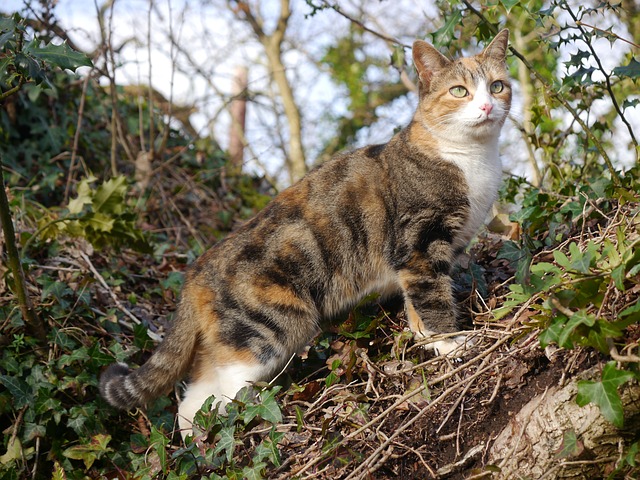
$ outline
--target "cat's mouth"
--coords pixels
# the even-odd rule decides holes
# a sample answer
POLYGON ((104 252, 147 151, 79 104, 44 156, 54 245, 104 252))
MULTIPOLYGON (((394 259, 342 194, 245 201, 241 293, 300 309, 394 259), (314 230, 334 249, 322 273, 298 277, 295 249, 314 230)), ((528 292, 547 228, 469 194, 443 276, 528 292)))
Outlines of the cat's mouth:
POLYGON ((476 117, 474 124, 474 126, 488 125, 495 122, 496 121, 496 117, 488 116, 481 116, 477 118, 476 117))

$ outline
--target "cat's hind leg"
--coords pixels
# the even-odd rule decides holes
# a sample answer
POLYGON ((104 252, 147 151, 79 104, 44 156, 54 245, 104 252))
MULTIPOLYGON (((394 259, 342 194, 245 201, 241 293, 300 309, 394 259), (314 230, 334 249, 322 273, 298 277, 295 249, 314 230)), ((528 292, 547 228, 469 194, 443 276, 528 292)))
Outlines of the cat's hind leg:
POLYGON ((223 410, 225 405, 231 401, 242 388, 250 385, 255 382, 268 379, 273 375, 274 365, 265 365, 256 360, 238 359, 223 364, 209 363, 200 365, 186 390, 178 411, 178 421, 181 433, 184 439, 188 435, 192 434, 194 417, 201 408, 206 399, 215 394, 214 406, 220 402, 220 409, 223 410))

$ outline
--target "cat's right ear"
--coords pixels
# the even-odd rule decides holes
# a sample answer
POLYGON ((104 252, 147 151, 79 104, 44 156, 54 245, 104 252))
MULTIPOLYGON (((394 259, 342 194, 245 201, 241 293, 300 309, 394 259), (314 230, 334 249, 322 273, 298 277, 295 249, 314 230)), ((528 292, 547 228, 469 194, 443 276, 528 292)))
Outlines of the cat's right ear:
POLYGON ((448 58, 443 55, 431 45, 425 41, 415 40, 412 51, 414 64, 416 68, 420 82, 421 87, 425 89, 429 88, 433 74, 438 71, 448 66, 451 62, 448 58))

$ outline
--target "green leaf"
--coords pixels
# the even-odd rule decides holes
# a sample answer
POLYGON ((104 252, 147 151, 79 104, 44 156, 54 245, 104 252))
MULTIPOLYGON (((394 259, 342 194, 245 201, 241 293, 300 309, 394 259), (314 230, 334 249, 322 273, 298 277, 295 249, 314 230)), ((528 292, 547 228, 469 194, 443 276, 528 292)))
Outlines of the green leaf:
POLYGON ((589 326, 594 326, 596 318, 594 314, 588 314, 583 310, 579 310, 572 315, 564 326, 558 340, 559 347, 567 348, 571 348, 573 344, 571 337, 578 326, 583 324, 589 326))
POLYGON ((215 447, 214 452, 216 454, 221 452, 225 452, 226 456, 227 462, 232 463, 236 442, 234 435, 235 435, 235 425, 230 425, 232 426, 224 427, 220 430, 219 435, 220 437, 215 447))
POLYGON ((259 463, 254 463, 252 467, 245 466, 242 471, 243 478, 246 480, 264 480, 262 473, 266 467, 266 463, 262 462, 257 462, 259 463))
POLYGON ((262 391, 260 394, 260 403, 256 404, 248 404, 245 413, 244 423, 247 424, 257 416, 274 424, 282 422, 282 414, 279 406, 275 398, 275 396, 281 387, 277 386, 270 389, 262 391))
POLYGON ((640 299, 637 302, 619 313, 618 317, 625 317, 630 316, 631 320, 631 323, 633 323, 640 320, 640 299))
MULTIPOLYGON (((31 456, 35 450, 35 447, 24 448, 19 438, 17 437, 11 437, 7 446, 7 451, 0 458, 0 465, 7 466, 8 464, 10 472, 13 464, 31 456)), ((13 478, 8 476, 3 478, 13 478)), ((1 475, 4 472, 0 472, 1 475)))
POLYGON ((620 66, 613 69, 613 74, 614 74, 620 77, 626 77, 630 78, 635 79, 640 77, 640 63, 633 56, 629 62, 626 66, 620 66))
POLYGON ((589 273, 591 262, 593 258, 592 251, 588 249, 583 252, 581 252, 577 244, 572 242, 569 246, 571 257, 570 269, 581 273, 585 274, 589 273))
POLYGON ((33 390, 29 384, 20 378, 4 375, 0 375, 0 381, 7 389, 13 398, 13 405, 16 410, 32 404, 34 400, 33 390))
POLYGON ((114 218, 100 212, 96 212, 86 216, 83 223, 87 226, 92 228, 94 231, 99 232, 107 233, 111 232, 114 228, 116 220, 114 218))
POLYGON ((550 343, 554 342, 559 344, 559 338, 562 333, 565 323, 566 317, 560 316, 555 318, 553 322, 546 329, 542 331, 539 337, 539 341, 542 348, 544 348, 550 344, 550 343))
POLYGON ((562 443, 555 456, 556 459, 562 458, 566 459, 569 458, 573 458, 579 456, 584 450, 584 446, 582 442, 578 439, 576 434, 574 430, 570 429, 563 433, 563 439, 562 443))
POLYGON ((440 28, 432 33, 433 43, 436 47, 447 45, 453 40, 456 27, 459 25, 462 19, 462 14, 460 10, 454 9, 450 16, 446 20, 445 24, 440 28))
POLYGON ((153 425, 151 429, 150 439, 151 443, 159 458, 161 467, 163 472, 167 474, 168 468, 168 459, 166 447, 167 447, 169 441, 167 437, 153 425))
POLYGON ((559 250, 555 250, 553 253, 554 259, 560 266, 566 269, 570 268, 570 261, 566 255, 565 254, 565 253, 559 250))
POLYGON ((91 438, 90 444, 72 446, 62 452, 65 457, 70 459, 81 460, 84 462, 86 469, 90 469, 94 462, 101 457, 105 453, 113 450, 107 446, 111 439, 111 435, 97 434, 91 438))
POLYGON ((55 45, 51 43, 44 46, 39 46, 34 42, 30 42, 24 49, 25 52, 42 61, 47 63, 52 66, 67 69, 74 70, 81 66, 92 66, 92 63, 87 56, 74 50, 65 42, 59 45, 55 45))
POLYGON ((600 409, 604 417, 618 428, 622 428, 624 417, 622 402, 617 390, 619 386, 635 378, 632 372, 617 370, 615 360, 607 363, 603 369, 602 376, 602 381, 598 382, 590 381, 582 381, 578 382, 578 392, 576 400, 579 406, 584 406, 588 403, 595 403, 600 409))
POLYGON ((520 0, 500 0, 500 2, 503 6, 508 14, 510 13, 513 7, 519 3, 520 3, 520 0))
POLYGON ((65 471, 58 461, 55 461, 54 464, 52 475, 52 480, 66 480, 67 476, 65 471))
POLYGON ((635 467, 637 463, 636 460, 636 456, 637 456, 640 449, 640 442, 634 442, 630 447, 624 460, 627 464, 633 467, 635 467))
POLYGON ((616 287, 619 291, 624 292, 625 290, 624 282, 626 277, 625 270, 625 266, 626 265, 622 264, 612 270, 611 275, 616 287))
POLYGON ((255 463, 266 459, 270 461, 274 466, 279 467, 281 464, 279 451, 276 444, 284 437, 284 432, 277 432, 274 427, 270 433, 270 435, 263 440, 256 448, 252 462, 255 463))
MULTIPOLYGON (((0 49, 3 49, 6 43, 12 40, 14 40, 15 35, 14 31, 6 31, 0 35, 0 49)), ((6 57, 10 59, 10 56, 6 57)))
POLYGON ((18 71, 23 75, 33 80, 38 84, 43 83, 46 79, 45 70, 40 65, 40 64, 31 57, 23 54, 24 53, 16 53, 13 64, 14 63, 18 71))
POLYGON ((94 195, 92 204, 94 212, 102 212, 106 214, 119 215, 123 213, 125 204, 124 202, 127 188, 126 177, 122 176, 118 176, 107 181, 100 185, 96 190, 94 195))

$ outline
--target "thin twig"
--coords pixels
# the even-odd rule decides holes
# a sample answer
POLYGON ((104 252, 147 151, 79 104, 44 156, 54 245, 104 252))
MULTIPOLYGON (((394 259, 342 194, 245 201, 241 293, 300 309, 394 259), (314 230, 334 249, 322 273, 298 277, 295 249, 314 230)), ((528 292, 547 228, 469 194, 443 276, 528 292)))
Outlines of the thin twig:
MULTIPOLYGON (((64 197, 64 202, 67 203, 69 199, 70 190, 73 179, 73 171, 75 167, 80 135, 84 114, 84 110, 88 85, 93 71, 93 67, 86 75, 83 81, 80 103, 78 111, 78 117, 76 125, 76 130, 74 134, 73 144, 71 153, 71 157, 64 197)), ((86 171, 84 175, 88 175, 86 171)))
POLYGON ((117 308, 121 311, 135 323, 139 325, 139 324, 143 323, 134 315, 122 304, 113 291, 108 285, 102 276, 97 270, 93 264, 88 256, 83 252, 79 250, 79 254, 85 262, 95 277, 104 289, 106 289, 109 294, 114 302, 117 308))

